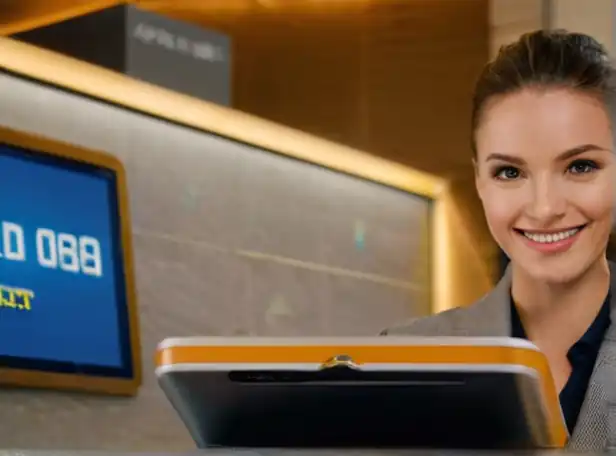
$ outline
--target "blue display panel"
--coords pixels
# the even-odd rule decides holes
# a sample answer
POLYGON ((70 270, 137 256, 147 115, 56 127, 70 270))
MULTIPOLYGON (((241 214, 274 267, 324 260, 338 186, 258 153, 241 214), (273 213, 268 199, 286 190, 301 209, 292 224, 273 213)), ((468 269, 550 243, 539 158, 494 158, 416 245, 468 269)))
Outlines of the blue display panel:
POLYGON ((113 170, 69 159, 0 144, 0 365, 13 368, 95 376, 129 378, 133 375, 127 298, 116 177, 113 170))

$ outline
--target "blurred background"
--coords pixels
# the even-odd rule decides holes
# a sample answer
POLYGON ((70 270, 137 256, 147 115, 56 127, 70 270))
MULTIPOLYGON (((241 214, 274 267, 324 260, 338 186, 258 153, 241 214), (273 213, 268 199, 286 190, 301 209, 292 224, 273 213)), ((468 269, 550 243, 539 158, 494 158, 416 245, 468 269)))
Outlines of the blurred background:
MULTIPOLYGON (((564 28, 591 34, 613 51, 616 4, 615 0, 207 0, 145 0, 129 2, 84 0, 0 0, 0 126, 116 156, 126 169, 132 234, 143 381, 138 393, 130 398, 105 395, 8 386, 0 390, 0 440, 4 447, 174 451, 193 448, 192 441, 155 383, 153 353, 164 337, 202 335, 247 336, 328 336, 375 335, 386 326, 457 306, 468 305, 488 291, 499 277, 503 258, 490 237, 475 190, 469 136, 471 91, 479 70, 499 48, 525 32, 541 28, 564 28), (185 51, 193 54, 190 62, 175 55, 185 51)), ((0 347, 0 355, 11 354, 11 346, 0 347)))

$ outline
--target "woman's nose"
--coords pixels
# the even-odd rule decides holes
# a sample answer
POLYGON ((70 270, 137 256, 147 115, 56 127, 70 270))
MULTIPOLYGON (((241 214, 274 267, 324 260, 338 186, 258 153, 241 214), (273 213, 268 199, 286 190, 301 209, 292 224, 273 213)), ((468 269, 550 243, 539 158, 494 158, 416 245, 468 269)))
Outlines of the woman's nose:
POLYGON ((564 194, 557 184, 551 181, 539 181, 534 184, 530 203, 527 211, 529 216, 543 225, 549 225, 552 221, 561 217, 565 214, 566 208, 566 199, 564 194))

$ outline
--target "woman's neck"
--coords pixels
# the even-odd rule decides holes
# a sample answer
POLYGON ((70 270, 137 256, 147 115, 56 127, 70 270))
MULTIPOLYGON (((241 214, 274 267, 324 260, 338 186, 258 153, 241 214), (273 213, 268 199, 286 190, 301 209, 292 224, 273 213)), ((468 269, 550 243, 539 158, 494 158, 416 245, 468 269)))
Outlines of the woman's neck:
POLYGON ((545 342, 557 350, 568 350, 586 331, 596 317, 607 295, 610 284, 610 275, 609 266, 606 259, 602 258, 593 265, 580 277, 573 282, 554 284, 532 278, 522 271, 514 266, 512 272, 512 296, 521 318, 528 336, 532 341, 545 342))

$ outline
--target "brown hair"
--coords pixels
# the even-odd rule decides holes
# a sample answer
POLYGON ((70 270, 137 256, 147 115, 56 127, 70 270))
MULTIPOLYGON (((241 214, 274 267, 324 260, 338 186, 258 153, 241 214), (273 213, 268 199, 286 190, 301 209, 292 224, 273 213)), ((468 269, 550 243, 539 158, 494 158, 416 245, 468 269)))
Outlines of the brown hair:
POLYGON ((614 70, 610 63, 606 49, 598 42, 590 36, 578 33, 572 33, 562 30, 540 30, 523 35, 514 43, 501 47, 495 59, 488 63, 481 72, 476 84, 472 100, 472 122, 473 148, 475 152, 475 133, 482 119, 486 104, 491 100, 529 87, 541 89, 559 87, 576 89, 595 95, 605 101, 608 107, 616 100, 616 85, 614 81, 614 70))

